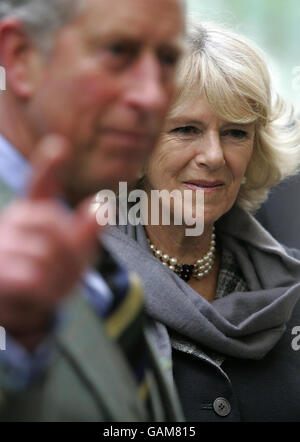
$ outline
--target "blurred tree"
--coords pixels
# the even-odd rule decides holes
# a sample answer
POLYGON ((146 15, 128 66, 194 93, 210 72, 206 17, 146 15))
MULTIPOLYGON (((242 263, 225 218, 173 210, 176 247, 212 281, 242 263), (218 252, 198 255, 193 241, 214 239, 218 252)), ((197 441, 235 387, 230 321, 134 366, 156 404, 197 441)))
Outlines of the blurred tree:
POLYGON ((300 0, 294 0, 188 0, 188 9, 190 15, 195 15, 201 20, 208 20, 217 22, 231 27, 237 31, 246 35, 259 45, 265 52, 268 56, 270 68, 275 83, 277 87, 282 94, 288 101, 293 103, 297 110, 300 112, 300 90, 293 88, 293 70, 296 66, 300 66, 300 0))

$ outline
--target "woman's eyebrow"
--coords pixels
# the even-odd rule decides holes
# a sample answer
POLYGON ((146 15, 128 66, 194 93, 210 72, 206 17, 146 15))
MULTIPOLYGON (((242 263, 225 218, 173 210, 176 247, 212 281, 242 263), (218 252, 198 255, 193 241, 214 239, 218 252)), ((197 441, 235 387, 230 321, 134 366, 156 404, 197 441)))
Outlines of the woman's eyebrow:
POLYGON ((248 130, 253 128, 254 130, 255 126, 255 123, 253 122, 249 123, 245 123, 241 122, 242 123, 236 122, 224 122, 223 126, 226 127, 228 126, 241 128, 245 129, 249 129, 248 130))
POLYGON ((178 125, 183 125, 181 124, 188 125, 204 125, 204 123, 201 119, 197 119, 186 117, 174 117, 176 118, 172 118, 168 119, 167 124, 178 125))

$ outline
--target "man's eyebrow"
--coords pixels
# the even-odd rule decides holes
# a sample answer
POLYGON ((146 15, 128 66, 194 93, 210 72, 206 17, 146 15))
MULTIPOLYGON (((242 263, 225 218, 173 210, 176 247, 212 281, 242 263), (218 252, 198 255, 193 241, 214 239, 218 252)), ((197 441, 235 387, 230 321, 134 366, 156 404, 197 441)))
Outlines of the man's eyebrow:
POLYGON ((184 51, 184 44, 182 40, 178 39, 173 41, 168 41, 164 42, 159 45, 158 44, 158 49, 161 50, 167 51, 176 52, 176 55, 181 56, 183 55, 184 51))
POLYGON ((179 36, 175 38, 171 38, 164 41, 157 45, 173 47, 175 48, 182 53, 185 49, 186 48, 186 44, 184 38, 179 36))
MULTIPOLYGON (((127 31, 125 33, 119 30, 110 30, 110 32, 106 32, 105 29, 96 29, 89 34, 89 39, 103 44, 115 41, 118 41, 138 46, 143 46, 144 44, 143 39, 138 35, 133 32, 127 31)), ((185 45, 183 38, 178 37, 178 38, 171 39, 156 43, 152 44, 158 48, 165 48, 176 49, 180 54, 183 52, 185 45)))

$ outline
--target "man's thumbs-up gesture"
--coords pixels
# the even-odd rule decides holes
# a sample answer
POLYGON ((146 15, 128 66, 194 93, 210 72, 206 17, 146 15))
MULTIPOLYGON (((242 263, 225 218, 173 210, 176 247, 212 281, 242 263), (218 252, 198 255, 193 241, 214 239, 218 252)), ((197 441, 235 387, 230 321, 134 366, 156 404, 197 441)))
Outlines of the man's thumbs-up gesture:
POLYGON ((33 162, 34 174, 27 197, 15 202, 0 215, 0 324, 12 335, 28 349, 34 348, 47 332, 51 317, 61 299, 68 294, 92 259, 99 227, 94 216, 89 209, 89 201, 86 201, 74 211, 70 211, 57 200, 57 196, 61 189, 62 178, 70 158, 71 149, 67 141, 57 136, 50 136, 42 141, 33 162))

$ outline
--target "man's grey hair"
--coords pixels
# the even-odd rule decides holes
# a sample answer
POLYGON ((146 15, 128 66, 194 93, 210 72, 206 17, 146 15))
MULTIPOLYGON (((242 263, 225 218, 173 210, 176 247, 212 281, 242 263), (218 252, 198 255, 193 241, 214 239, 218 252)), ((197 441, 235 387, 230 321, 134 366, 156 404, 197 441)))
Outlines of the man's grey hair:
POLYGON ((38 45, 42 50, 47 52, 51 49, 55 32, 72 19, 80 12, 84 4, 84 0, 0 0, 0 21, 7 17, 13 17, 19 20, 23 25, 24 29, 34 43, 38 45))
MULTIPOLYGON (((24 29, 35 44, 46 53, 50 51, 53 43, 55 32, 79 14, 83 9, 85 5, 85 0, 0 0, 0 21, 7 17, 16 17, 23 25, 24 29)), ((185 14, 186 0, 177 0, 182 7, 185 14)))

